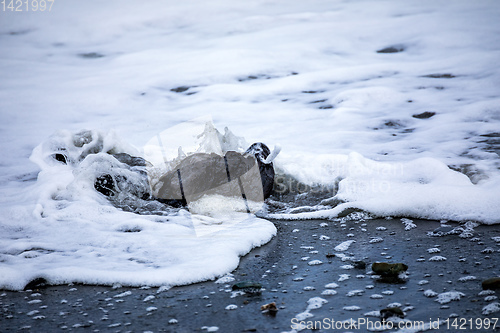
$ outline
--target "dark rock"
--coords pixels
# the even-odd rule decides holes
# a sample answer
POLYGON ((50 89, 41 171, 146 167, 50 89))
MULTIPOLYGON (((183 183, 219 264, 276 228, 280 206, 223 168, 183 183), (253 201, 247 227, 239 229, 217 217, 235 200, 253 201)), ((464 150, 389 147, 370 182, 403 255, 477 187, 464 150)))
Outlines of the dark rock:
POLYGON ((179 208, 184 207, 188 204, 187 203, 185 200, 181 199, 169 199, 155 198, 155 200, 159 201, 159 202, 175 208, 179 208))
POLYGON ((405 316, 404 312, 398 307, 388 307, 390 308, 385 308, 381 310, 380 309, 380 313, 382 321, 384 321, 392 317, 395 317, 404 318, 405 316))
POLYGON ((377 262, 372 264, 372 269, 375 274, 385 276, 396 276, 403 272, 405 272, 408 268, 407 264, 401 263, 393 263, 377 262))
POLYGON ((419 114, 415 114, 411 116, 414 118, 421 119, 427 119, 433 117, 436 113, 437 112, 427 111, 419 114))
POLYGON ((386 47, 382 49, 375 51, 378 53, 397 53, 402 52, 405 50, 405 46, 401 45, 395 45, 387 47, 386 47))
MULTIPOLYGON (((125 153, 108 153, 123 164, 115 166, 110 173, 98 176, 94 183, 94 188, 100 193, 108 197, 117 206, 128 211, 135 211, 140 206, 147 205, 142 200, 170 206, 176 208, 182 207, 206 194, 217 194, 229 196, 241 196, 246 200, 261 201, 270 196, 273 189, 274 179, 274 169, 272 163, 267 163, 266 159, 270 153, 269 148, 261 143, 254 144, 243 154, 232 151, 227 152, 224 156, 200 153, 191 155, 180 162, 176 169, 163 175, 158 182, 159 188, 155 189, 156 197, 152 196, 146 171, 147 161, 140 157, 136 157, 125 153)), ((77 144, 82 146, 93 140, 90 132, 82 132, 74 139, 77 144)))
POLYGON ((117 206, 128 211, 135 211, 132 206, 136 207, 141 204, 141 200, 146 200, 150 201, 152 198, 147 173, 145 169, 147 163, 143 158, 134 156, 124 153, 108 153, 112 156, 119 162, 124 164, 114 163, 109 173, 99 175, 94 182, 94 188, 100 193, 108 197, 117 206))
POLYGON ((229 196, 240 195, 251 200, 260 201, 270 196, 274 181, 274 169, 272 163, 266 163, 265 160, 270 153, 269 147, 261 143, 255 143, 243 154, 230 151, 223 156, 213 153, 209 154, 201 153, 191 155, 180 162, 176 169, 163 175, 158 183, 162 184, 157 193, 158 198, 165 200, 174 200, 193 201, 206 194, 216 193, 229 196))
POLYGON ((266 145, 262 143, 254 143, 246 150, 245 154, 249 154, 253 155, 256 159, 259 166, 259 169, 264 197, 264 199, 268 198, 272 194, 274 183, 275 172, 274 171, 273 163, 265 163, 265 160, 271 153, 270 149, 266 145))
POLYGON ((214 153, 210 154, 198 153, 189 156, 182 161, 175 170, 167 173, 160 178, 161 187, 158 191, 158 197, 162 199, 173 200, 184 200, 193 201, 215 189, 223 185, 228 183, 228 175, 237 178, 250 169, 256 164, 252 157, 246 160, 237 161, 239 165, 239 174, 230 172, 228 167, 230 159, 233 163, 232 154, 226 154, 226 158, 214 153))
POLYGON ((352 261, 352 265, 353 265, 355 269, 365 269, 366 267, 366 262, 359 260, 354 260, 352 261))
POLYGON ((500 277, 494 277, 496 278, 491 278, 487 279, 482 282, 482 286, 483 290, 496 290, 500 289, 500 277))
POLYGON ((109 197, 115 195, 116 189, 115 183, 112 176, 108 174, 104 174, 96 179, 94 186, 95 189, 102 194, 109 197))
POLYGON ((382 276, 379 278, 375 280, 378 282, 390 284, 402 284, 406 283, 406 279, 402 278, 401 278, 398 276, 382 276))
POLYGON ((27 284, 24 289, 25 291, 28 290, 34 290, 38 289, 45 288, 48 286, 48 281, 45 279, 40 277, 34 279, 27 284))

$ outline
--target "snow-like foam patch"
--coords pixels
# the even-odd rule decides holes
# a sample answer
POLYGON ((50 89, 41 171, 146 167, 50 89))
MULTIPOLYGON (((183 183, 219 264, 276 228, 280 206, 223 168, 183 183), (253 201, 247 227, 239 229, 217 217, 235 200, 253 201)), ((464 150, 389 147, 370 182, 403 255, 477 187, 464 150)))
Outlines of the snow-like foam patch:
POLYGON ((472 220, 488 224, 500 223, 497 199, 500 195, 500 177, 493 177, 487 181, 475 184, 464 174, 451 169, 445 164, 433 158, 421 158, 411 161, 393 163, 375 161, 364 157, 358 153, 352 153, 347 156, 310 156, 292 161, 291 157, 282 160, 285 169, 295 172, 305 182, 338 182, 338 191, 331 201, 337 205, 333 208, 294 214, 271 214, 271 217, 281 219, 322 219, 343 216, 347 211, 360 210, 380 216, 402 216, 426 219, 465 221, 472 220), (307 161, 305 166, 303 161, 307 161))
MULTIPOLYGON (((153 147, 161 143, 171 155, 181 156, 190 152, 177 146, 201 131, 181 125, 188 120, 207 114, 254 142, 281 143, 282 152, 274 161, 283 174, 306 185, 324 187, 333 199, 298 213, 272 216, 283 218, 330 218, 361 210, 377 215, 464 221, 471 220, 492 224, 499 222, 499 91, 500 69, 498 65, 499 7, 496 2, 455 1, 379 2, 375 7, 356 1, 307 3, 294 0, 281 7, 269 0, 250 5, 243 1, 204 1, 168 3, 156 0, 140 3, 109 0, 98 8, 90 1, 60 1, 48 15, 27 12, 20 15, 3 15, 0 30, 2 79, 0 89, 2 160, 0 167, 0 260, 2 281, 15 280, 12 261, 21 256, 38 272, 40 258, 53 258, 56 265, 63 253, 84 257, 94 250, 95 257, 123 255, 123 248, 136 254, 136 239, 149 232, 155 240, 162 233, 174 235, 191 232, 198 223, 209 234, 218 223, 216 217, 189 219, 183 211, 167 212, 161 204, 152 206, 122 197, 112 204, 87 190, 92 175, 113 166, 112 160, 102 154, 87 162, 89 167, 69 173, 70 167, 49 165, 49 173, 41 160, 37 186, 33 184, 37 172, 27 158, 35 146, 56 129, 113 128, 137 148, 146 145, 148 139, 167 128, 179 125, 167 141, 155 136, 153 147), (115 212, 118 202, 123 210, 144 213, 156 210, 157 218, 115 212), (399 52, 389 54, 377 51, 393 47, 399 52), (328 31, 341 31, 330 38, 322 38, 328 31), (115 242, 121 250, 108 252, 115 242)), ((117 142, 92 138, 87 147, 114 147, 117 142)), ((82 156, 79 148, 67 152, 71 161, 82 156)), ((204 148, 219 149, 210 136, 204 142, 204 148)), ((124 169, 120 176, 133 180, 133 174, 124 169)), ((255 238, 266 239, 270 228, 255 238)), ((123 268, 111 262, 108 270, 123 268)), ((152 239, 142 239, 147 249, 152 239)), ((121 151, 128 152, 130 147, 119 147, 121 151)))
POLYGON ((492 303, 491 303, 483 307, 482 312, 483 315, 489 315, 500 311, 500 303, 496 302, 492 303))
POLYGON ((459 301, 461 297, 465 296, 465 294, 461 292, 457 291, 451 291, 447 292, 444 292, 437 295, 436 303, 437 302, 439 302, 441 304, 446 304, 451 302, 452 301, 459 301))
POLYGON ((329 302, 321 297, 311 297, 307 302, 308 305, 305 311, 297 314, 294 317, 291 321, 292 325, 291 326, 292 330, 289 333, 299 332, 307 328, 303 321, 314 316, 310 311, 321 308, 325 304, 329 302))
POLYGON ((15 196, 22 204, 12 205, 3 217, 1 228, 0 254, 2 267, 0 271, 0 288, 19 290, 35 279, 41 278, 52 284, 79 283, 109 285, 119 284, 130 286, 173 286, 214 279, 231 271, 237 267, 240 258, 253 248, 265 244, 276 234, 274 224, 244 212, 232 211, 231 215, 215 214, 211 216, 192 214, 184 209, 174 209, 154 201, 142 200, 131 191, 123 191, 125 196, 111 199, 97 192, 94 187, 95 179, 103 174, 110 173, 122 177, 133 185, 133 190, 148 190, 140 171, 123 165, 114 158, 111 153, 137 153, 111 133, 92 132, 77 135, 67 132, 59 132, 37 147, 31 157, 41 168, 37 181, 15 196), (66 164, 53 157, 57 153, 66 155, 66 164), (135 209, 123 209, 132 203, 136 205, 135 209))
POLYGON ((347 240, 349 241, 345 241, 336 246, 335 246, 334 250, 338 252, 340 252, 347 251, 347 250, 350 246, 353 243, 357 241, 353 240, 347 240))

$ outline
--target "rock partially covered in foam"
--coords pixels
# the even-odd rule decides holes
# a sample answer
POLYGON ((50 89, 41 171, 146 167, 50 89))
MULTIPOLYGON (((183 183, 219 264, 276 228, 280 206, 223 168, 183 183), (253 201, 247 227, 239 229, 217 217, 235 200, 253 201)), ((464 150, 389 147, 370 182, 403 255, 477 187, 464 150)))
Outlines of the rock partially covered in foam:
POLYGON ((272 162, 276 157, 279 153, 281 148, 279 146, 275 147, 274 151, 272 153, 270 150, 265 144, 261 143, 253 143, 244 154, 250 154, 254 155, 257 161, 259 167, 259 171, 261 179, 264 198, 268 198, 272 194, 274 182, 275 173, 272 162))
POLYGON ((214 194, 229 197, 238 197, 253 202, 261 202, 271 195, 275 175, 272 161, 279 152, 279 148, 272 152, 264 143, 254 143, 243 153, 228 150, 224 153, 202 152, 179 156, 177 164, 158 178, 154 177, 149 171, 151 164, 128 147, 118 142, 112 133, 107 134, 96 131, 82 131, 75 134, 61 130, 35 150, 32 159, 39 164, 42 169, 65 165, 74 170, 76 186, 88 188, 89 182, 97 192, 107 197, 114 205, 127 211, 146 213, 152 205, 155 211, 168 210, 168 206, 178 207, 186 205, 206 195, 214 194))
POLYGON ((126 197, 128 202, 135 197, 135 201, 146 200, 158 201, 169 206, 178 207, 186 205, 201 198, 206 195, 222 195, 228 197, 239 197, 252 202, 261 202, 272 194, 274 179, 274 171, 272 159, 277 153, 272 154, 268 147, 261 143, 254 143, 244 154, 229 150, 224 156, 214 153, 196 153, 188 156, 181 160, 174 169, 164 174, 153 185, 152 193, 150 190, 148 177, 143 168, 149 163, 142 158, 123 153, 116 153, 107 158, 115 161, 114 167, 109 169, 108 173, 97 174, 93 187, 100 193, 108 197, 111 201, 119 206, 122 199, 126 197), (122 174, 124 170, 131 171, 137 175, 122 174), (137 181, 137 187, 133 184, 137 181))
POLYGON ((229 151, 223 156, 213 153, 196 153, 185 158, 172 170, 161 177, 154 189, 154 195, 163 200, 181 200, 185 202, 195 201, 205 195, 219 194, 230 197, 241 196, 252 201, 262 201, 271 195, 274 181, 274 170, 272 162, 267 159, 271 153, 268 147, 261 143, 255 143, 243 154, 233 151, 229 151))

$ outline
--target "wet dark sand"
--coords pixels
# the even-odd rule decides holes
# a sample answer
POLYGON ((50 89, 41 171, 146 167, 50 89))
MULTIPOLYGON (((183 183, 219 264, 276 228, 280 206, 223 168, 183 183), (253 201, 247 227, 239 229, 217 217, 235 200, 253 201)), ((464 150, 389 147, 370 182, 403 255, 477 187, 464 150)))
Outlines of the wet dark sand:
MULTIPOLYGON (((468 322, 464 329, 454 328, 443 323, 438 331, 463 332, 491 332, 500 330, 500 321, 495 328, 486 329, 475 326, 476 318, 500 318, 500 312, 482 315, 483 307, 499 300, 484 298, 499 295, 498 291, 490 295, 477 295, 482 291, 481 281, 490 277, 500 276, 499 243, 491 238, 500 236, 499 226, 477 226, 471 238, 462 238, 457 235, 431 237, 426 234, 440 226, 439 222, 414 220, 416 228, 407 231, 400 219, 340 222, 325 221, 275 221, 279 233, 271 242, 243 257, 239 267, 233 272, 235 281, 225 284, 219 284, 212 281, 174 288, 158 293, 158 288, 118 288, 76 285, 68 286, 53 286, 36 290, 19 292, 0 291, 0 332, 58 332, 71 331, 84 332, 206 332, 211 327, 219 327, 218 332, 279 332, 291 330, 292 318, 306 310, 308 300, 313 297, 320 297, 328 301, 321 308, 309 311, 313 316, 307 321, 340 320, 364 318, 379 322, 377 318, 363 316, 368 312, 380 310, 392 303, 400 303, 408 320, 428 322, 451 317, 449 324, 455 319, 468 322), (406 283, 397 284, 377 281, 369 274, 371 265, 374 261, 401 262, 409 266, 406 283), (363 260, 367 263, 366 269, 342 268, 350 262, 326 255, 337 253, 333 248, 345 240, 356 240, 344 254, 363 260), (232 298, 231 287, 233 283, 248 280, 261 283, 264 288, 260 295, 240 295, 232 298), (437 302, 435 297, 426 297, 423 292, 429 289, 436 292, 459 291, 466 295, 459 300, 443 304, 437 302), (279 309, 276 316, 261 313, 260 306, 275 301, 279 309), (326 283, 337 282, 336 295, 322 296, 326 283), (428 261, 435 255, 446 257, 445 261, 428 261), (358 311, 346 311, 345 306, 360 306, 358 311), (339 282, 340 274, 349 274, 351 278, 339 282), (347 296, 349 291, 360 290, 359 295, 347 296), (438 248, 440 253, 428 253, 430 248, 438 248), (323 264, 309 265, 312 260, 320 260, 323 264), (230 305, 236 305, 232 311, 225 308, 230 305), (471 280, 460 281, 465 276, 471 280), (470 318, 475 323, 470 328, 470 318)), ((313 332, 366 332, 366 327, 335 330, 324 327, 313 332)), ((312 332, 307 328, 301 332, 312 332)))

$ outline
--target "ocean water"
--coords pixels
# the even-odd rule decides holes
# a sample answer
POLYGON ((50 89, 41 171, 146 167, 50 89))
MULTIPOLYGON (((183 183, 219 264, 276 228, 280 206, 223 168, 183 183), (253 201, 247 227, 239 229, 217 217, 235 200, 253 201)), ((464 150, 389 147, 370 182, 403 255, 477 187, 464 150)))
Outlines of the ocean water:
MULTIPOLYGON (((500 223, 500 71, 497 65, 500 54, 500 4, 495 1, 436 1, 430 2, 360 1, 184 1, 149 1, 145 3, 111 0, 105 2, 68 0, 54 3, 50 11, 0 11, 0 148, 0 288, 20 289, 37 277, 52 283, 80 283, 170 286, 217 278, 237 267, 239 257, 272 239, 277 229, 262 217, 282 219, 332 219, 358 209, 376 216, 398 216, 496 224, 500 223), (232 147, 244 149, 253 141, 282 146, 274 165, 279 175, 299 183, 308 196, 313 188, 325 188, 326 195, 298 210, 292 203, 300 201, 301 191, 281 208, 247 215, 239 204, 220 198, 200 203, 191 211, 160 206, 130 208, 130 201, 111 202, 91 187, 97 174, 117 163, 101 152, 109 149, 147 158, 147 146, 159 133, 194 119, 210 116, 220 133, 228 133, 232 147), (86 129, 101 150, 91 152, 89 144, 75 145, 73 138, 86 129), (79 163, 61 164, 48 157, 64 147, 79 163), (217 207, 240 207, 222 218, 217 207)), ((179 137, 173 135, 162 145, 178 153, 179 137)), ((133 181, 138 174, 125 169, 124 176, 133 181)), ((207 144, 202 151, 214 151, 207 144)))

